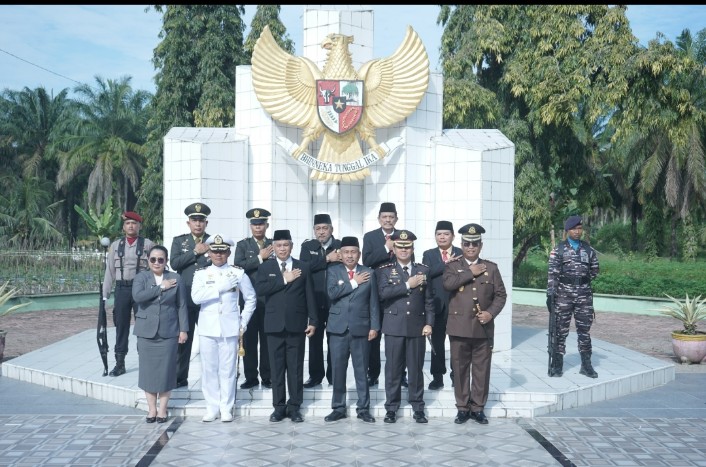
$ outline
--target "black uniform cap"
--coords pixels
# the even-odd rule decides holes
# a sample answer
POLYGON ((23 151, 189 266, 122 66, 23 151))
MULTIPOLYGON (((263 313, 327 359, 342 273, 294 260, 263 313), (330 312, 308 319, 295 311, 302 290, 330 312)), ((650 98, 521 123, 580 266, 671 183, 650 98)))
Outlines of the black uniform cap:
POLYGON ((397 214, 396 207, 394 203, 388 202, 383 202, 380 207, 379 213, 387 212, 391 212, 397 214))
POLYGON ((395 246, 400 247, 412 247, 413 243, 417 238, 411 231, 405 230, 397 230, 392 234, 391 239, 394 243, 395 246))
POLYGON ((452 232, 453 234, 454 228, 453 230, 453 225, 450 221, 446 221, 442 220, 443 221, 438 221, 436 227, 435 231, 442 230, 448 230, 452 232))
POLYGON ((267 222, 269 217, 271 214, 270 212, 264 209, 260 208, 254 208, 246 211, 246 218, 250 220, 250 224, 262 224, 267 222))
POLYGON ((350 236, 346 236, 341 239, 341 248, 346 247, 355 247, 359 248, 359 241, 357 237, 350 236))
POLYGON ((273 241, 284 240, 292 240, 292 238, 289 230, 276 230, 274 233, 273 237, 273 241))
POLYGON ((485 233, 485 229, 481 225, 474 223, 469 224, 465 225, 459 229, 458 233, 462 235, 462 241, 478 241, 482 239, 481 234, 485 233))
POLYGON ((314 217, 313 225, 324 224, 332 224, 332 222, 331 218, 329 214, 316 214, 314 217))
POLYGON ((565 220, 564 227, 565 231, 571 230, 577 226, 582 224, 582 220, 581 216, 575 215, 569 217, 565 220))
POLYGON ((185 208, 184 212, 189 218, 200 217, 204 219, 211 213, 211 209, 205 204, 200 202, 196 202, 189 205, 185 208))

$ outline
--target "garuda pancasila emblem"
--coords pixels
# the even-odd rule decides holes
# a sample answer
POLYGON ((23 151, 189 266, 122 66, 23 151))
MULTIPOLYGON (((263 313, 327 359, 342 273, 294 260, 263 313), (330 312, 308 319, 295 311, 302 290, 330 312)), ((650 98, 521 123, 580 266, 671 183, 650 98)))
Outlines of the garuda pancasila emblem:
POLYGON ((404 119, 414 112, 427 90, 429 78, 429 59, 423 44, 417 33, 408 25, 405 39, 390 57, 368 61, 357 72, 353 67, 348 45, 353 43, 353 37, 340 34, 329 34, 320 46, 329 51, 322 71, 308 58, 290 55, 277 44, 268 27, 264 28, 254 48, 252 58, 252 79, 255 93, 262 107, 278 122, 303 128, 303 140, 291 153, 297 160, 306 155, 307 148, 323 134, 316 165, 320 170, 312 169, 311 178, 333 182, 359 180, 369 175, 369 162, 384 157, 388 151, 375 140, 375 129, 390 126, 404 119), (358 137, 372 150, 369 156, 364 156, 358 137))

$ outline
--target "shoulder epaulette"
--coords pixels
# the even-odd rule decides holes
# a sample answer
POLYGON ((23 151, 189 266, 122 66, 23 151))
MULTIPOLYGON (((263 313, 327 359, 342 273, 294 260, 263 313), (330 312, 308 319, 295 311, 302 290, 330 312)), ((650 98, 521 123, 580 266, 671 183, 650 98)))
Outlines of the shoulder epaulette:
POLYGON ((302 245, 311 241, 313 239, 307 239, 303 241, 302 244, 302 245))
POLYGON ((244 269, 240 266, 236 265, 232 265, 230 266, 236 269, 244 269))
POLYGON ((201 266, 203 267, 195 268, 194 272, 197 272, 208 268, 208 266, 201 266))
POLYGON ((395 262, 391 262, 389 263, 383 264, 377 267, 377 269, 385 268, 389 267, 394 266, 395 262))
POLYGON ((186 234, 182 234, 177 236, 176 238, 180 238, 185 237, 191 234, 187 233, 186 234))

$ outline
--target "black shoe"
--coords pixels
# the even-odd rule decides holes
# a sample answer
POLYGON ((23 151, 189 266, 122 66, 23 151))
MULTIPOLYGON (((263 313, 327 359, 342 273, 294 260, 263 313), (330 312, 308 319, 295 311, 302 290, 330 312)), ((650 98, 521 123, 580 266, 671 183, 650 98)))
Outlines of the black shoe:
POLYGON ((428 420, 423 411, 415 411, 413 415, 414 420, 418 423, 428 423, 428 420))
POLYGON ((269 389, 273 388, 272 387, 272 384, 270 380, 262 380, 262 384, 261 382, 262 387, 269 389))
POLYGON ((253 379, 255 380, 247 380, 240 385, 240 388, 243 389, 249 389, 258 386, 259 383, 257 379, 253 379))
POLYGON ((314 380, 310 378, 310 379, 307 380, 303 385, 304 388, 312 388, 321 384, 321 380, 314 380))
POLYGON ((462 424, 467 422, 471 417, 468 411, 458 411, 457 415, 454 421, 454 423, 458 424, 462 424))
POLYGON ((290 411, 289 416, 290 420, 295 423, 300 423, 304 421, 304 420, 299 410, 295 410, 291 412, 290 411))
POLYGON ((272 422, 278 422, 282 421, 285 417, 285 414, 279 411, 274 411, 270 416, 269 421, 272 422))
POLYGON ((443 388, 444 388, 443 377, 441 376, 434 376, 433 381, 429 382, 428 389, 431 390, 439 390, 443 388))
POLYGON ((379 381, 378 378, 372 379, 373 378, 369 378, 368 381, 369 386, 377 386, 379 381))
POLYGON ((346 413, 335 410, 333 410, 330 414, 326 416, 324 420, 327 422, 333 422, 347 417, 346 413))
POLYGON ((396 413, 393 411, 387 411, 385 416, 384 421, 386 423, 395 423, 397 419, 396 417, 396 413))
POLYGON ((407 377, 408 376, 404 375, 401 380, 401 387, 408 387, 408 382, 407 377))
POLYGON ((370 414, 368 410, 364 410, 359 412, 358 411, 357 418, 362 420, 367 423, 373 423, 375 422, 375 418, 370 414))
POLYGON ((126 373, 126 368, 123 366, 116 364, 114 368, 109 372, 109 376, 114 377, 116 377, 122 375, 126 373))
POLYGON ((478 423, 481 424, 488 424, 488 420, 483 411, 482 410, 478 412, 470 412, 470 416, 478 423))
POLYGON ((176 387, 179 388, 184 387, 188 387, 188 381, 186 380, 182 381, 178 381, 176 387))
POLYGON ((155 423, 157 418, 156 416, 152 417, 146 417, 145 421, 147 422, 145 423, 155 423))
POLYGON ((156 422, 162 424, 167 422, 168 418, 168 416, 164 417, 156 417, 156 422))

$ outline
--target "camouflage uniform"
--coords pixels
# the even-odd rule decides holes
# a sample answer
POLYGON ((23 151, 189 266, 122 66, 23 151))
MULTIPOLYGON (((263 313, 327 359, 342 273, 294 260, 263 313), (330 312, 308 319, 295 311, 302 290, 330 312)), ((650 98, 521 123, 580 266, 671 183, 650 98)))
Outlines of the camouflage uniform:
MULTIPOLYGON (((568 240, 564 240, 552 250, 548 264, 548 281, 547 296, 553 295, 557 320, 556 353, 560 355, 565 354, 565 342, 569 332, 572 313, 574 317, 578 338, 578 349, 582 356, 582 371, 584 362, 587 358, 590 366, 591 345, 590 330, 594 318, 593 297, 591 282, 599 273, 599 265, 596 253, 586 242, 580 241, 578 250, 573 249, 568 240)), ((563 359, 559 358, 559 367, 563 359)))

